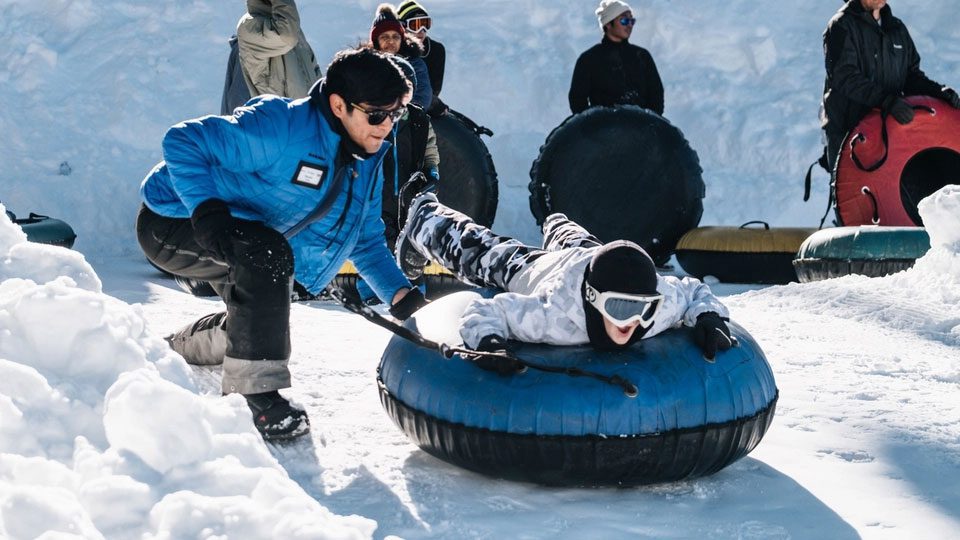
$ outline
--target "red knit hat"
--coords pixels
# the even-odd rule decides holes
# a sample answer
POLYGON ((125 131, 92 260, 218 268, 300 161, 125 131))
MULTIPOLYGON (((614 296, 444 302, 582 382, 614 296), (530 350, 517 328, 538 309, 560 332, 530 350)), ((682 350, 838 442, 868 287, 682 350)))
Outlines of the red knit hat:
POLYGON ((398 33, 402 36, 404 35, 404 29, 392 5, 388 3, 382 3, 378 8, 377 15, 373 22, 370 33, 370 39, 375 49, 379 49, 378 39, 381 34, 390 31, 394 31, 398 33))

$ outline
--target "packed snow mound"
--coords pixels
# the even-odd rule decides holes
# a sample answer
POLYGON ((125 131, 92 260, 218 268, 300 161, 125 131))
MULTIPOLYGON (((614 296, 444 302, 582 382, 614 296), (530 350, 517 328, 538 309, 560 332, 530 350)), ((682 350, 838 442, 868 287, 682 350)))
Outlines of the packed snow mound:
POLYGON ((68 250, 62 248, 27 241, 27 236, 20 227, 12 222, 6 214, 4 205, 0 203, 0 281, 17 278, 24 279, 40 284, 66 277, 77 287, 94 292, 101 292, 101 282, 93 269, 79 252, 68 250))
POLYGON ((99 278, 77 251, 27 242, 24 233, 4 216, 0 225, 0 538, 37 538, 45 532, 71 533, 84 538, 189 537, 206 530, 210 536, 261 538, 370 538, 377 524, 365 518, 335 516, 302 490, 274 459, 255 430, 244 398, 200 395, 189 366, 146 326, 138 305, 128 305, 101 292, 99 278))

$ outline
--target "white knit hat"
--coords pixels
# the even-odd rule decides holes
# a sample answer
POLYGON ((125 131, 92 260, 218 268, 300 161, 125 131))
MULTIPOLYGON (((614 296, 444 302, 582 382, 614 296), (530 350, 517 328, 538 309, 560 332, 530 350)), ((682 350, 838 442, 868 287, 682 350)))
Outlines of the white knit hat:
POLYGON ((621 14, 628 11, 632 11, 632 8, 625 2, 618 0, 602 0, 595 12, 598 18, 601 29, 607 24, 614 20, 621 14))

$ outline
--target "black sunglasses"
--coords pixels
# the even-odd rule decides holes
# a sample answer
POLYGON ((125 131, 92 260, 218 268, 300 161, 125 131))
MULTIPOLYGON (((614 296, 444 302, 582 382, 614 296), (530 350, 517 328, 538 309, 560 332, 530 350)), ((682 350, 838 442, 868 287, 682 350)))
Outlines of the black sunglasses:
POLYGON ((368 110, 354 103, 350 103, 351 107, 360 111, 366 114, 369 125, 381 125, 388 117, 395 123, 406 114, 407 108, 404 106, 392 110, 378 109, 368 110))
POLYGON ((628 17, 624 16, 619 18, 619 23, 623 26, 631 26, 635 24, 636 20, 636 18, 628 17))

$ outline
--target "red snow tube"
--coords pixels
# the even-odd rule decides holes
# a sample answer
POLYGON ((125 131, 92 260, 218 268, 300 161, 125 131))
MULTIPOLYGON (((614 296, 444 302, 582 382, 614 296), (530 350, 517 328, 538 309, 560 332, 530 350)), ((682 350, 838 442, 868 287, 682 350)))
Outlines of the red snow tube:
POLYGON ((902 125, 892 118, 884 118, 878 110, 872 111, 848 134, 841 149, 835 172, 835 182, 838 220, 845 226, 873 225, 896 226, 923 226, 916 206, 922 199, 948 184, 960 184, 960 111, 938 99, 922 96, 912 96, 905 100, 915 108, 915 118, 910 124, 902 125))

